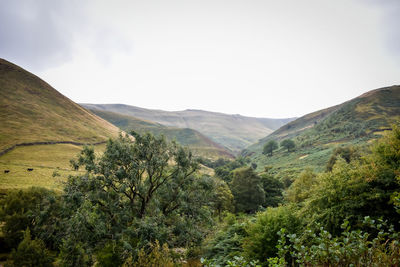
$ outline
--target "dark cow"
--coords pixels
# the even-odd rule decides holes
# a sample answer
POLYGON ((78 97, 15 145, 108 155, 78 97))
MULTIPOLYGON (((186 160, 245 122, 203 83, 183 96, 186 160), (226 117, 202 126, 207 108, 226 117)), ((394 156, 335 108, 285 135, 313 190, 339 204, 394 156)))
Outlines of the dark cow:
POLYGON ((4 170, 4 173, 9 173, 11 171, 9 170, 4 170))
POLYGON ((28 168, 27 171, 33 171, 33 168, 28 168))

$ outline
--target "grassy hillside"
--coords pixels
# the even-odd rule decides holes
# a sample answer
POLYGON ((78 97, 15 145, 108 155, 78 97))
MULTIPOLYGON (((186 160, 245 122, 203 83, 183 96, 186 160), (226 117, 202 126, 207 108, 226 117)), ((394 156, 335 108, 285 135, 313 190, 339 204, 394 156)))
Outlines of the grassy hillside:
POLYGON ((19 143, 53 141, 71 141, 83 143, 92 143, 106 140, 107 138, 118 134, 119 129, 113 125, 89 112, 58 92, 48 84, 33 74, 3 59, 0 59, 0 126, 0 151, 19 143))
MULTIPOLYGON (((13 189, 18 189, 27 188, 33 186, 38 186, 61 191, 66 180, 69 175, 77 174, 77 172, 72 170, 69 161, 73 158, 82 150, 82 146, 78 146, 69 144, 56 144, 54 145, 42 145, 18 147, 11 151, 0 157, 0 193, 13 189), (28 168, 33 168, 33 171, 27 171, 28 168), (4 170, 10 171, 6 174, 4 170)), ((105 146, 104 144, 95 146, 95 150, 97 154, 103 153, 105 146)))
POLYGON ((127 132, 133 130, 142 134, 146 132, 150 132, 155 135, 164 135, 169 140, 175 140, 180 144, 184 146, 188 146, 198 155, 209 158, 217 158, 221 157, 228 158, 233 158, 233 155, 226 149, 220 145, 217 144, 199 132, 195 130, 187 128, 168 127, 160 124, 138 119, 132 116, 112 112, 93 109, 92 112, 102 118, 117 126, 121 129, 127 132))
POLYGON ((281 126, 293 119, 275 119, 247 117, 239 115, 231 115, 220 113, 210 112, 199 110, 190 110, 171 112, 159 110, 153 110, 119 104, 81 104, 87 108, 108 111, 133 116, 140 119, 156 122, 169 127, 188 128, 196 130, 210 138, 215 142, 223 146, 228 148, 236 154, 246 147, 256 142, 261 138, 269 134, 281 126))
POLYGON ((384 131, 390 128, 392 124, 400 122, 400 86, 393 86, 384 88, 373 90, 358 97, 339 105, 309 114, 289 123, 245 150, 241 154, 251 156, 252 161, 258 164, 259 168, 268 165, 274 166, 276 172, 280 172, 282 176, 289 175, 298 171, 307 166, 320 171, 324 170, 326 164, 334 148, 351 144, 362 146, 371 140, 376 138, 384 131), (270 140, 274 140, 278 142, 289 138, 293 139, 297 146, 296 151, 288 153, 285 149, 280 149, 271 157, 262 154, 263 146, 270 140))

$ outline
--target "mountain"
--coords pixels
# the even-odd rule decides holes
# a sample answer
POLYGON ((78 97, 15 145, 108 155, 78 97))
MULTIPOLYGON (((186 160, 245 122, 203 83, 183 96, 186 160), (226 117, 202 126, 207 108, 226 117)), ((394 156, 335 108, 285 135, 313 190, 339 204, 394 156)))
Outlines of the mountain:
POLYGON ((163 135, 169 140, 175 140, 181 145, 190 147, 195 154, 208 158, 214 158, 214 159, 222 157, 227 158, 233 158, 234 156, 222 146, 217 144, 199 132, 189 128, 168 127, 161 124, 143 120, 127 115, 112 112, 93 109, 91 112, 115 125, 124 131, 129 132, 132 130, 142 134, 146 132, 150 132, 156 136, 163 135))
POLYGON ((105 141, 107 138, 118 135, 119 129, 115 126, 93 114, 88 111, 64 96, 38 77, 31 73, 3 59, 0 59, 0 122, 1 126, 0 131, 0 152, 17 144, 37 142, 57 142, 64 141, 82 143, 93 143, 105 141))
POLYGON ((250 156, 254 162, 260 166, 273 165, 278 169, 287 171, 291 169, 300 168, 307 165, 318 170, 323 170, 334 148, 351 144, 365 145, 369 140, 378 138, 381 133, 391 128, 391 125, 400 122, 400 86, 396 85, 370 91, 360 96, 336 106, 308 114, 293 121, 285 125, 246 149, 242 151, 242 155, 250 156), (293 139, 297 146, 296 151, 291 153, 286 152, 282 149, 278 150, 273 157, 268 157, 262 154, 263 147, 268 141, 273 140, 280 142, 285 139, 293 139))
POLYGON ((140 119, 159 123, 165 126, 183 128, 188 128, 196 130, 200 132, 211 139, 215 142, 229 149, 234 153, 238 153, 243 149, 251 144, 256 142, 261 138, 267 135, 293 119, 274 119, 247 117, 239 115, 234 115, 198 110, 188 110, 171 112, 167 111, 146 109, 122 104, 80 104, 85 107, 92 110, 97 110, 110 111, 116 113, 133 116, 140 119))

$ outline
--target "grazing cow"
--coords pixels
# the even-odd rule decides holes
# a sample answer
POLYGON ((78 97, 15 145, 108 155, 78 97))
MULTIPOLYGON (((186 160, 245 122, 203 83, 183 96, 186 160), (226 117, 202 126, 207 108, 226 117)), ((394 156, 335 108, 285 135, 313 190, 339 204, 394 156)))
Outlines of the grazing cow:
POLYGON ((9 173, 11 171, 9 170, 4 170, 4 173, 9 173))
POLYGON ((33 168, 28 168, 27 171, 33 171, 33 168))

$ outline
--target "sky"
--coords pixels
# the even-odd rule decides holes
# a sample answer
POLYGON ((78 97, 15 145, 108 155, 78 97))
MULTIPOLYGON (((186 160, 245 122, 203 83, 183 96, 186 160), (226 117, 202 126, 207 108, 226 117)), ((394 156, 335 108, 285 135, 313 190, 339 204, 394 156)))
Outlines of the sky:
POLYGON ((120 103, 147 108, 175 111, 189 109, 197 109, 249 116, 275 118, 296 117, 341 103, 373 89, 400 84, 400 0, 144 0, 140 1, 62 0, 0 0, 0 57, 10 61, 39 76, 63 94, 78 103, 120 103))

